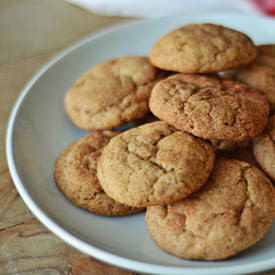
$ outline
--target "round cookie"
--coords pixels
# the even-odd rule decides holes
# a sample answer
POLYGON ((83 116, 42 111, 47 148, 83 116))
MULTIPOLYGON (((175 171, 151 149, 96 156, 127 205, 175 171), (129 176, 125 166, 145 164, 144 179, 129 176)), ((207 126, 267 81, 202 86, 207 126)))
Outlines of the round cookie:
POLYGON ((272 180, 275 181, 275 115, 274 115, 269 118, 269 120, 267 126, 264 132, 259 136, 254 138, 253 143, 253 152, 256 159, 256 160, 261 167, 272 180))
POLYGON ((100 130, 113 128, 142 117, 148 112, 148 101, 152 88, 156 81, 164 77, 165 73, 153 67, 147 57, 123 57, 101 63, 96 65, 77 79, 73 87, 69 89, 65 96, 65 100, 64 104, 66 113, 71 122, 80 128, 88 130, 100 130))
POLYGON ((269 179, 258 169, 245 162, 232 159, 221 158, 216 161, 214 169, 209 179, 203 188, 186 199, 176 203, 165 206, 151 206, 147 208, 146 215, 146 220, 147 228, 153 240, 164 250, 179 257, 190 259, 219 260, 227 258, 251 246, 262 238, 272 224, 275 212, 275 191, 269 179))
POLYGON ((256 48, 250 38, 243 33, 218 25, 203 23, 205 24, 192 24, 184 26, 170 32, 159 39, 153 46, 149 54, 150 61, 155 66, 162 69, 167 70, 185 73, 211 73, 239 67, 251 63, 256 56, 256 48))
POLYGON ((100 185, 97 178, 97 162, 101 154, 103 147, 108 143, 110 139, 119 133, 108 131, 102 132, 104 133, 96 132, 84 136, 84 137, 68 146, 60 155, 57 159, 55 165, 54 177, 57 186, 68 199, 74 204, 91 212, 98 214, 110 216, 115 216, 124 215, 132 213, 140 212, 142 209, 135 208, 120 204, 109 197, 105 194, 100 185))
POLYGON ((164 122, 159 121, 157 122, 149 123, 127 131, 112 139, 109 144, 105 147, 98 163, 98 178, 102 187, 107 194, 114 199, 122 203, 133 206, 141 207, 158 204, 162 205, 179 200, 186 197, 201 187, 206 181, 213 167, 215 155, 212 146, 208 143, 187 133, 178 131, 164 122))
POLYGON ((275 76, 274 78, 275 72, 275 45, 262 45, 257 47, 258 53, 256 58, 253 63, 237 71, 236 80, 244 83, 260 91, 269 103, 272 111, 275 111, 275 76))
POLYGON ((177 74, 158 82, 154 87, 150 99, 149 105, 150 109, 154 115, 170 124, 178 129, 191 133, 196 136, 208 139, 233 140, 238 141, 245 140, 260 134, 263 130, 267 122, 269 111, 269 107, 264 97, 248 86, 229 80, 197 75, 177 74))

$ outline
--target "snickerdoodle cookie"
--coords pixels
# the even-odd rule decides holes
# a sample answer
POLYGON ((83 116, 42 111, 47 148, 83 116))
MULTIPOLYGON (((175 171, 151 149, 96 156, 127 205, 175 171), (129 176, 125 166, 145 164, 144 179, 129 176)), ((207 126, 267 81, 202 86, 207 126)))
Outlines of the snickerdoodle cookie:
POLYGON ((270 104, 271 110, 274 111, 275 109, 275 44, 273 45, 262 45, 257 47, 258 54, 255 60, 248 66, 238 70, 237 73, 236 80, 237 80, 257 89, 262 93, 270 104))
POLYGON ((193 134, 193 135, 208 139, 234 140, 236 141, 245 140, 255 136, 262 132, 268 120, 269 106, 264 97, 251 88, 243 84, 228 80, 204 76, 188 74, 176 74, 158 82, 154 87, 150 99, 150 109, 154 115, 170 124, 176 128, 193 134))
POLYGON ((207 182, 198 192, 194 193, 187 198, 179 202, 165 206, 148 206, 146 214, 146 220, 147 228, 153 240, 164 250, 179 257, 190 259, 219 260, 229 257, 251 246, 262 238, 272 224, 275 212, 275 191, 269 179, 258 169, 245 162, 232 159, 221 158, 217 160, 212 174, 207 182))
POLYGON ((107 194, 114 199, 122 203, 133 206, 140 207, 158 204, 162 205, 179 200, 186 197, 201 187, 206 181, 213 167, 215 155, 212 146, 208 143, 187 133, 178 131, 164 122, 159 121, 157 122, 149 123, 127 131, 113 138, 110 142, 104 149, 98 164, 98 178, 102 187, 107 194))
POLYGON ((97 162, 101 154, 102 149, 109 141, 113 137, 117 135, 117 132, 106 131, 102 133, 96 132, 84 136, 84 137, 68 146, 61 154, 56 161, 54 174, 56 185, 70 201, 74 204, 91 212, 103 215, 114 216, 124 215, 141 211, 141 209, 130 207, 119 203, 108 197, 102 189, 97 178, 97 162))
POLYGON ((154 66, 162 69, 186 73, 204 73, 217 72, 232 68, 236 68, 250 63, 256 56, 256 48, 250 38, 243 33, 218 25, 204 23, 202 24, 192 24, 184 26, 170 32, 159 39, 153 46, 149 55, 150 60, 154 66))
POLYGON ((256 159, 258 163, 261 167, 272 180, 275 181, 275 115, 274 115, 269 118, 269 120, 267 126, 263 133, 259 136, 254 138, 253 143, 253 152, 256 159))
POLYGON ((68 91, 65 96, 65 110, 67 115, 73 124, 80 128, 88 130, 95 130, 110 129, 139 118, 143 117, 148 111, 148 100, 153 86, 158 79, 162 78, 165 74, 152 66, 147 57, 123 57, 101 63, 94 66, 87 72, 80 76, 73 86, 68 91))

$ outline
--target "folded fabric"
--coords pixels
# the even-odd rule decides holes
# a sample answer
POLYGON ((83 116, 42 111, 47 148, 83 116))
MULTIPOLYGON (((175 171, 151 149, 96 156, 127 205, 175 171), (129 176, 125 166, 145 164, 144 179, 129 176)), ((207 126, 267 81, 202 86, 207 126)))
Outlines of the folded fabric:
POLYGON ((156 17, 194 12, 232 12, 252 14, 262 14, 265 12, 259 6, 260 1, 230 0, 65 0, 71 3, 81 7, 94 13, 105 15, 120 16, 145 17, 156 17))

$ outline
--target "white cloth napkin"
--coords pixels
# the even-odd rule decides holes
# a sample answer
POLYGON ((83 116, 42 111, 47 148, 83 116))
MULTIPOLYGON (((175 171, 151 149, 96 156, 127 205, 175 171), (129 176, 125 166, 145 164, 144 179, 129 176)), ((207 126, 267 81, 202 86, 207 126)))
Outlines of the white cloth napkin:
POLYGON ((105 15, 120 16, 128 16, 148 18, 151 17, 156 17, 194 12, 233 12, 253 14, 257 13, 257 10, 253 6, 249 4, 249 1, 241 0, 65 0, 68 2, 81 7, 94 13, 105 15))

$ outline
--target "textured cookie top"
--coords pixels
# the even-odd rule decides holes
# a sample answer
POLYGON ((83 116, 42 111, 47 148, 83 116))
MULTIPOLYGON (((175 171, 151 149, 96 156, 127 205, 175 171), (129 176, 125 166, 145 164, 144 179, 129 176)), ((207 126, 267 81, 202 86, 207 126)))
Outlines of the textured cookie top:
POLYGON ((275 115, 274 115, 269 118, 267 126, 264 132, 253 140, 253 152, 256 159, 258 163, 261 167, 272 180, 275 181, 275 115))
POLYGON ((97 178, 97 162, 101 154, 102 149, 117 132, 106 131, 102 133, 97 132, 84 136, 84 137, 68 146, 61 154, 56 161, 54 174, 56 183, 57 186, 72 203, 80 207, 92 212, 103 215, 114 216, 123 215, 140 211, 142 210, 117 203, 105 194, 100 185, 97 178))
POLYGON ((213 167, 214 159, 215 158, 213 148, 206 142, 189 134, 178 131, 164 122, 160 121, 158 122, 149 123, 127 131, 112 139, 110 143, 104 148, 102 155, 98 164, 98 176, 101 186, 109 196, 122 203, 133 206, 144 206, 158 204, 162 205, 182 199, 200 188, 206 181, 213 167))
POLYGON ((148 110, 148 100, 153 86, 156 80, 163 76, 161 72, 154 68, 146 57, 123 57, 101 63, 94 66, 87 72, 78 78, 73 87, 69 89, 65 96, 65 110, 70 120, 77 126, 84 129, 91 130, 109 129, 116 127, 125 123, 144 116, 148 110))
POLYGON ((252 63, 245 67, 237 71, 236 80, 237 80, 257 89, 262 93, 270 104, 272 110, 275 110, 275 45, 262 45, 257 47, 258 54, 256 58, 252 63))
POLYGON ((240 140, 244 140, 257 135, 262 132, 267 122, 269 110, 269 106, 264 97, 248 86, 228 80, 196 75, 176 74, 157 83, 152 92, 149 105, 151 110, 154 115, 179 129, 207 139, 240 140))
POLYGON ((256 57, 256 49, 250 38, 246 35, 242 33, 219 25, 209 24, 193 24, 184 26, 172 31, 159 39, 153 46, 149 55, 152 64, 162 69, 186 73, 202 73, 217 72, 228 69, 235 68, 248 64, 256 57))
POLYGON ((261 171, 247 163, 236 160, 221 158, 216 161, 213 172, 204 187, 186 199, 171 205, 163 206, 151 206, 147 208, 146 217, 146 222, 149 233, 155 242, 162 248, 168 252, 177 256, 190 259, 198 259, 215 260, 227 258, 250 246, 262 238, 272 224, 275 211, 275 191, 270 181, 261 171))

